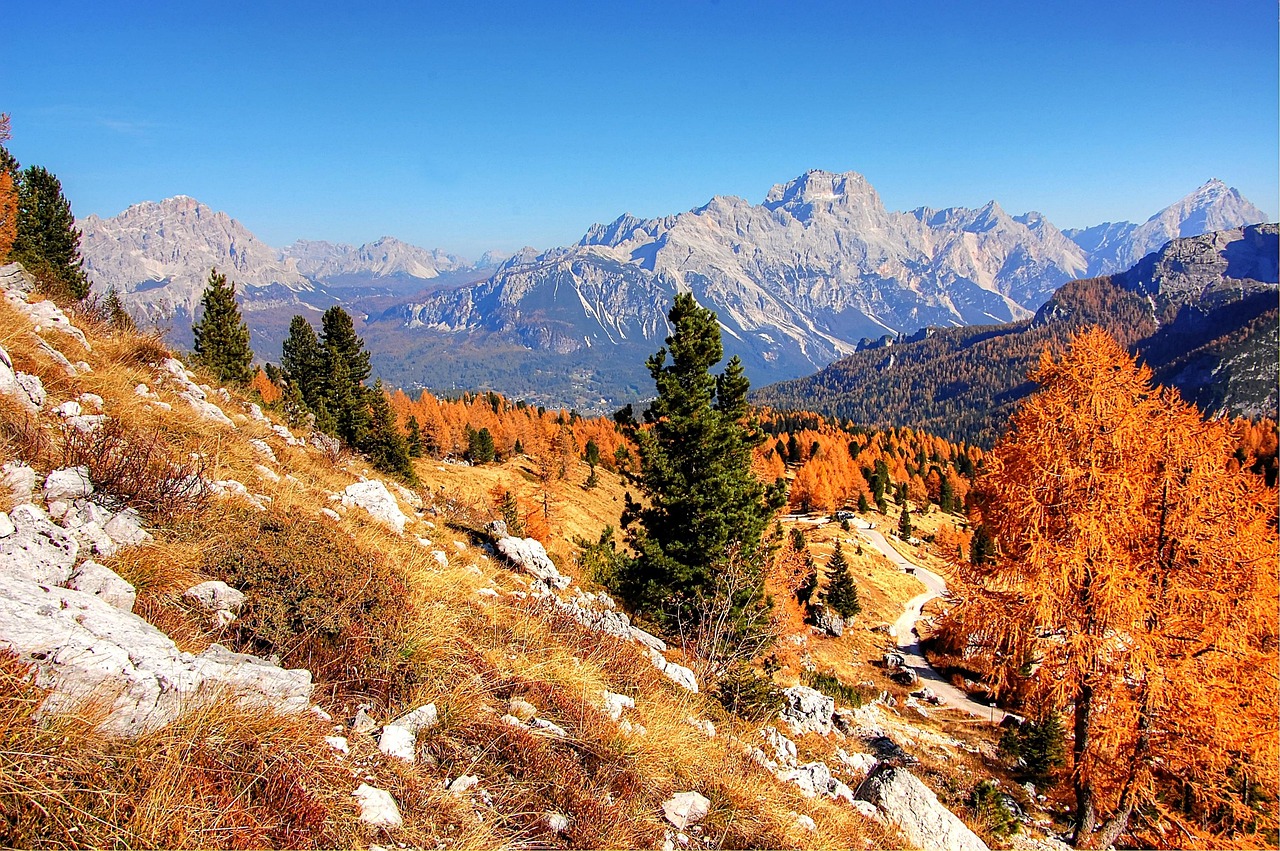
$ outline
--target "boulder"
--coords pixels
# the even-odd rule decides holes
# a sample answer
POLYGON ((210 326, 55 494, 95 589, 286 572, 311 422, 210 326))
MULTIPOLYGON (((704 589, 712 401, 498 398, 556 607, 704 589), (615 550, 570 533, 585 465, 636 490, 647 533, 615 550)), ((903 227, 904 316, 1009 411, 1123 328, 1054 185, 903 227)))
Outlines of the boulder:
POLYGON ((474 775, 464 775, 457 778, 449 784, 448 790, 455 795, 461 795, 478 785, 479 781, 478 777, 474 775))
POLYGON ((41 509, 31 503, 16 506, 9 514, 9 519, 14 527, 13 533, 0 539, 0 576, 8 576, 48 585, 63 585, 69 579, 79 551, 79 545, 72 534, 53 523, 41 509))
POLYGON ((387 791, 362 783, 352 794, 357 800, 360 806, 360 821, 373 826, 391 828, 399 828, 404 822, 395 800, 387 791))
POLYGON ((799 787, 802 795, 806 797, 825 796, 831 789, 834 780, 827 765, 822 762, 812 762, 781 773, 780 778, 787 782, 791 782, 799 787))
POLYGON ((62 500, 73 500, 90 496, 95 491, 90 480, 88 468, 84 466, 58 469, 49 473, 44 482, 43 493, 46 502, 62 500))
POLYGON ((6 512, 0 512, 0 538, 6 538, 13 534, 16 530, 16 528, 6 512))
POLYGON ((895 682, 909 687, 919 684, 919 674, 912 668, 905 667, 896 671, 891 675, 891 679, 895 682))
POLYGON ((842 749, 836 749, 836 756, 849 770, 859 775, 865 776, 873 770, 878 761, 876 757, 870 754, 858 752, 851 754, 842 749))
POLYGON ((242 704, 289 714, 308 709, 313 686, 308 670, 286 670, 250 655, 233 653, 215 644, 198 656, 179 651, 173 641, 149 623, 87 592, 47 585, 7 573, 0 575, 0 647, 34 664, 37 685, 51 689, 40 711, 55 714, 76 711, 85 700, 93 699, 105 712, 98 727, 109 734, 132 735, 162 727, 202 700, 232 695, 242 704))
POLYGON ((545 582, 550 586, 560 589, 566 588, 570 583, 570 578, 560 574, 554 563, 547 554, 541 542, 531 538, 506 537, 499 540, 497 544, 498 551, 512 563, 537 579, 545 582))
POLYGON ((689 791, 675 794, 662 805, 664 818, 677 829, 681 830, 698 823, 705 819, 710 809, 710 800, 696 791, 689 791))
POLYGON ((517 697, 509 700, 508 713, 522 722, 528 722, 537 716, 537 708, 525 699, 517 697))
POLYGON ((32 412, 40 410, 44 405, 47 399, 47 393, 39 376, 29 374, 22 372, 16 372, 16 381, 21 393, 16 397, 32 412))
POLYGON ((69 588, 96 596, 111 605, 125 612, 132 612, 136 597, 136 589, 116 573, 103 565, 87 559, 75 569, 67 584, 69 588))
POLYGON ((925 851, 988 851, 988 846, 954 814, 941 804, 932 790, 904 768, 880 765, 864 780, 855 793, 856 798, 873 804, 888 822, 895 825, 909 844, 925 851))
POLYGON ((811 688, 804 686, 794 686, 784 690, 784 705, 779 716, 789 725, 793 733, 799 735, 809 731, 823 736, 830 734, 833 728, 834 699, 811 688))
POLYGON ((349 507, 353 506, 363 508, 373 519, 401 534, 409 519, 401 510, 394 497, 380 480, 370 480, 352 484, 345 489, 341 497, 342 505, 349 507))

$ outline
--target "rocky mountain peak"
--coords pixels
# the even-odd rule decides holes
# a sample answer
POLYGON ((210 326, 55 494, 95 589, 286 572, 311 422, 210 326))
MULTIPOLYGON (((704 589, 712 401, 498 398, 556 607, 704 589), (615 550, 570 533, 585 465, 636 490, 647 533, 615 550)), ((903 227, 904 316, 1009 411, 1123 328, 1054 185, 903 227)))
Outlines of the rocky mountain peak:
POLYGON ((877 208, 883 208, 878 194, 864 176, 856 172, 835 173, 821 170, 810 170, 789 182, 775 185, 771 188, 762 205, 768 210, 786 209, 798 218, 804 218, 816 209, 865 205, 877 208))

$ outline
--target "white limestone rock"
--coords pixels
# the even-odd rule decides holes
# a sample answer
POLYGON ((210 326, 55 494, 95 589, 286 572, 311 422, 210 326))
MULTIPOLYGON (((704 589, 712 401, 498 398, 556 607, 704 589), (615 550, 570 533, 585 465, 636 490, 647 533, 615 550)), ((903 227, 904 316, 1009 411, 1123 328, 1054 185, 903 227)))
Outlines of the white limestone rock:
POLYGON ((767 727, 759 730, 768 750, 772 752, 774 761, 778 764, 785 766, 795 766, 797 762, 797 749, 795 743, 780 732, 774 727, 767 727))
POLYGON ((696 791, 689 791, 675 794, 663 803, 663 814, 665 819, 677 829, 681 830, 701 822, 708 815, 710 808, 710 800, 696 791))
POLYGON ((136 589, 129 583, 112 570, 101 564, 87 559, 74 570, 67 584, 68 588, 90 594, 125 612, 132 612, 136 597, 136 589))
POLYGON ((614 722, 620 720, 627 709, 634 709, 635 703, 633 698, 626 695, 613 693, 607 690, 603 692, 602 709, 614 722))
POLYGON ((393 495, 389 492, 383 482, 376 480, 353 483, 342 492, 341 501, 344 506, 362 508, 376 521, 392 529, 400 535, 409 519, 401 510, 393 495))
POLYGON ((61 500, 71 500, 87 497, 93 493, 94 489, 89 477, 89 472, 86 466, 71 467, 54 470, 46 477, 43 488, 43 492, 46 502, 61 500))
POLYGON ((542 544, 535 539, 527 538, 506 537, 499 540, 497 546, 499 552, 511 562, 536 578, 558 589, 565 589, 570 583, 570 578, 560 574, 554 563, 547 554, 542 544))
POLYGON ((326 736, 325 740, 328 745, 336 751, 344 754, 349 753, 349 743, 346 737, 336 736, 326 736))
POLYGON ((0 512, 0 538, 6 538, 13 534, 17 529, 6 512, 0 512))
POLYGON ((708 738, 716 738, 716 729, 712 721, 708 719, 699 719, 692 717, 685 719, 690 725, 701 732, 708 738))
POLYGON ((389 724, 383 727, 379 740, 379 750, 386 755, 412 763, 416 758, 416 735, 411 731, 395 724, 389 724))
POLYGON ((793 733, 799 735, 810 731, 824 736, 830 734, 833 728, 834 699, 806 686, 794 686, 784 690, 785 704, 779 716, 789 725, 793 733))
POLYGON ((141 515, 133 509, 125 509, 113 515, 103 528, 106 534, 119 546, 136 546, 151 540, 152 536, 143 528, 141 515))
POLYGON ((668 648, 664 641, 648 632, 633 625, 629 629, 629 633, 632 639, 641 644, 654 650, 665 652, 668 648))
POLYGON ((387 791, 361 783, 352 794, 360 805, 360 822, 374 826, 394 829, 403 825, 403 819, 396 801, 387 791))
POLYGON ((40 508, 30 503, 16 506, 9 514, 9 519, 15 528, 13 533, 0 539, 0 576, 20 577, 33 582, 51 585, 63 585, 68 580, 79 553, 79 545, 71 533, 54 524, 40 508))
POLYGON ((798 786, 805 797, 813 797, 827 794, 831 789, 834 779, 825 763, 819 761, 805 764, 781 773, 780 779, 798 786))
POLYGON ((464 775, 455 779, 449 784, 448 789, 452 794, 461 795, 478 785, 479 781, 478 777, 474 775, 464 775))
POLYGON ((304 712, 311 702, 312 682, 307 670, 285 670, 253 656, 233 653, 215 644, 198 656, 179 651, 171 640, 151 624, 89 593, 45 584, 7 573, 0 574, 0 647, 35 665, 37 686, 52 689, 41 708, 41 713, 61 714, 75 711, 87 699, 93 698, 107 709, 99 727, 104 733, 129 736, 160 728, 203 700, 233 694, 241 704, 284 713, 304 712))
POLYGON ((439 716, 437 708, 434 703, 428 703, 396 719, 391 723, 414 734, 431 729, 439 724, 439 716))
POLYGON ((47 300, 31 303, 23 299, 13 298, 10 293, 9 301, 33 323, 37 332, 45 330, 54 330, 72 337, 87 351, 91 351, 91 347, 82 331, 72 324, 64 312, 51 301, 47 300))
POLYGON ((227 611, 235 614, 239 612, 245 601, 245 595, 240 591, 219 580, 210 580, 193 586, 183 593, 183 598, 198 605, 206 611, 212 613, 227 611))
POLYGON ((277 463, 277 459, 273 449, 265 440, 259 439, 251 439, 249 442, 252 447, 261 457, 273 463, 277 463))
POLYGON ((888 822, 895 825, 909 844, 925 851, 988 851, 988 846, 956 816, 939 802, 934 792, 907 770, 882 764, 865 779, 856 792, 856 799, 872 803, 888 822))
POLYGON ((676 683, 686 689, 692 692, 697 693, 699 689, 693 670, 675 663, 668 662, 662 669, 663 674, 676 683))
POLYGON ((22 394, 16 397, 32 412, 39 411, 44 405, 47 400, 47 393, 39 376, 20 372, 16 372, 16 382, 22 394))

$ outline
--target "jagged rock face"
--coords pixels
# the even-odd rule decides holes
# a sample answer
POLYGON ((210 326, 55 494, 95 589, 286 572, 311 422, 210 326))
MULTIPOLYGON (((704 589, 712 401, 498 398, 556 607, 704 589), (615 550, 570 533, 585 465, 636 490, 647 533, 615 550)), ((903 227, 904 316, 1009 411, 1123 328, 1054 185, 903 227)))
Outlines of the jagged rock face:
POLYGON ((207 281, 210 269, 215 267, 247 290, 270 288, 278 297, 312 289, 312 284, 297 270, 296 263, 282 258, 276 250, 261 241, 236 220, 184 195, 160 201, 140 203, 107 220, 91 215, 77 222, 82 231, 81 251, 88 275, 100 291, 114 285, 128 308, 149 315, 163 309, 193 312, 207 281))

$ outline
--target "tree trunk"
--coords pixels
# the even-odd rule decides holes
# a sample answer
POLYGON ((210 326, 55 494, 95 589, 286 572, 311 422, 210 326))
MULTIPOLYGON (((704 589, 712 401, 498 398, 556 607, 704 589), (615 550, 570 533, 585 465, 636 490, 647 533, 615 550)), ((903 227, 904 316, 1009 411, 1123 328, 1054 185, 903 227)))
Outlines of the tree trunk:
POLYGON ((1083 683, 1080 687, 1076 700, 1073 728, 1073 783, 1076 801, 1075 828, 1072 843, 1076 848, 1086 848, 1097 824, 1091 784, 1086 780, 1083 771, 1083 764, 1088 743, 1092 688, 1089 684, 1083 683))

